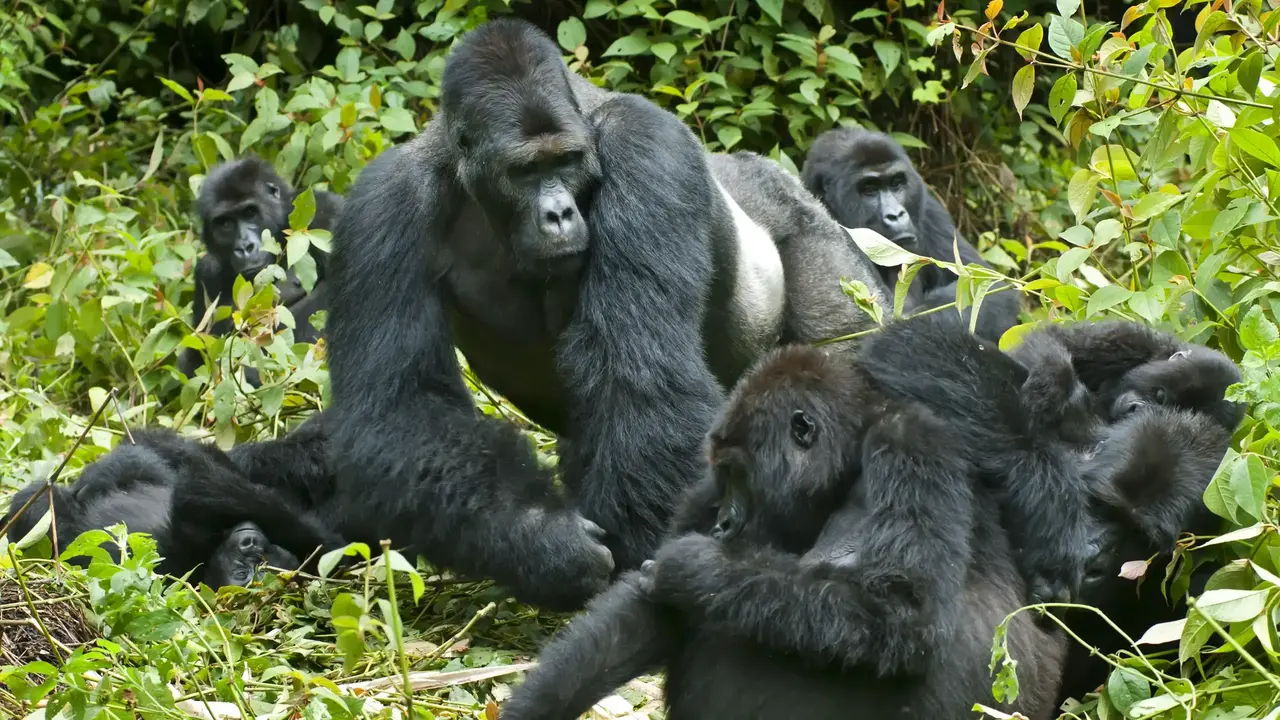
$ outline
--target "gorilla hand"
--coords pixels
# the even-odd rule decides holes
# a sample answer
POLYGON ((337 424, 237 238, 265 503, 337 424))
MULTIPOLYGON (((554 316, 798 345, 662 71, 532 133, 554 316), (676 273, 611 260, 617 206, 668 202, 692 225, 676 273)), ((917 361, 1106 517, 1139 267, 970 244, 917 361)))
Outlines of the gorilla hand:
POLYGON ((722 584, 718 580, 721 573, 731 561, 726 557, 721 542, 703 534, 689 534, 674 539, 661 545, 654 559, 641 566, 651 585, 650 595, 655 602, 669 605, 691 612, 699 605, 700 599, 715 593, 722 584))
POLYGON ((582 599, 596 595, 609 585, 615 565, 612 553, 604 543, 605 531, 593 522, 570 510, 549 511, 538 508, 526 510, 524 524, 529 536, 545 549, 540 558, 539 577, 543 578, 539 588, 526 594, 524 601, 553 610, 579 610, 582 599))

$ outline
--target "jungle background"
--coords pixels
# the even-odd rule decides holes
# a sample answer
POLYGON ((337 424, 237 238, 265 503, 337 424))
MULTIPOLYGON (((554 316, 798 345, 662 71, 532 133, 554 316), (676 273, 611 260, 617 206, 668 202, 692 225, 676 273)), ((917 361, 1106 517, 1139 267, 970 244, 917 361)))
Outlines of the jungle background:
MULTIPOLYGON (((437 108, 439 78, 451 43, 487 18, 510 13, 533 21, 557 40, 573 70, 609 88, 643 94, 685 120, 711 151, 757 150, 794 172, 816 135, 839 124, 894 132, 984 257, 1032 297, 1034 322, 1116 317, 1145 321, 1222 350, 1243 365, 1246 381, 1230 392, 1251 410, 1205 497, 1227 534, 1183 541, 1181 573, 1141 579, 1177 599, 1187 595, 1186 568, 1208 562, 1218 569, 1184 620, 1156 628, 1110 661, 1114 668, 1103 692, 1072 712, 1094 718, 1280 718, 1280 541, 1275 494, 1280 420, 1280 279, 1279 16, 1270 0, 993 1, 663 0, 152 0, 0 0, 0 509, 18 486, 56 474, 66 482, 136 427, 161 424, 222 445, 275 436, 328 402, 324 345, 293 344, 291 331, 273 332, 272 287, 237 286, 233 337, 211 341, 191 323, 192 265, 200 251, 192 201, 208 168, 247 151, 267 157, 296 187, 346 192, 369 159, 421 129, 437 108), (182 346, 207 347, 209 362, 189 381, 175 367, 182 346), (256 390, 242 381, 244 365, 258 367, 265 382, 256 390)), ((49 561, 47 541, 0 542, 0 716, 40 718, 347 717, 495 717, 520 668, 563 619, 518 605, 489 583, 468 581, 381 548, 359 548, 372 562, 353 577, 273 577, 255 591, 169 586, 154 575, 155 548, 145 536, 116 534, 127 556, 117 565, 92 548, 104 533, 73 547, 94 557, 85 572, 49 561)), ((305 250, 330 242, 303 208, 278 244, 305 283, 315 279, 305 250)), ((555 440, 477 384, 479 406, 524 424, 550 464, 555 440)), ((638 717, 661 717, 651 677, 619 692, 638 717)), ((981 299, 998 274, 957 267, 961 306, 981 299)), ((1136 557, 1125 573, 1140 579, 1146 566, 1136 557)))

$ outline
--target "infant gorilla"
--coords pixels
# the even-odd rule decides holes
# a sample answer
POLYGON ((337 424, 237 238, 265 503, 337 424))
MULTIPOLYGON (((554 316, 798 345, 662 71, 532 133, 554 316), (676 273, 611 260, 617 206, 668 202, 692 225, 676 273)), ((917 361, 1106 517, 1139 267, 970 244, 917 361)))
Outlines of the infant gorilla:
POLYGON ((1025 588, 998 517, 998 500, 976 483, 974 468, 941 421, 920 402, 887 399, 873 388, 862 365, 808 348, 786 348, 773 353, 737 385, 708 440, 712 476, 691 491, 675 521, 677 534, 640 570, 625 574, 558 635, 503 710, 506 720, 573 719, 601 696, 650 668, 665 668, 668 718, 970 718, 974 702, 1017 710, 1034 719, 1051 716, 1066 644, 1023 614, 1009 622, 1008 647, 1017 661, 1020 694, 1013 708, 993 701, 989 663, 995 626, 1022 604, 1025 588))

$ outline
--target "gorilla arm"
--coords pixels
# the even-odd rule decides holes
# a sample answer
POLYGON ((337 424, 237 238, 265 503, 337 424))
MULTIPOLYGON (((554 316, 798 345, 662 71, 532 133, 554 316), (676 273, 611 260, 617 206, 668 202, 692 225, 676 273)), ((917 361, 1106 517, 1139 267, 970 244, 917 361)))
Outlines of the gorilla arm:
POLYGON ((579 294, 578 306, 557 347, 557 368, 568 391, 571 428, 561 454, 564 481, 576 495, 582 514, 605 529, 618 568, 633 568, 649 557, 662 539, 680 492, 699 476, 705 463, 700 444, 724 395, 703 357, 702 325, 712 273, 712 239, 705 216, 716 191, 706 169, 703 150, 689 130, 673 116, 637 96, 617 96, 602 104, 590 117, 599 132, 598 151, 602 167, 608 168, 587 214, 591 248, 579 294))
MULTIPOLYGON (((465 573, 490 577, 512 587, 521 599, 551 607, 576 607, 608 581, 608 553, 592 538, 593 526, 571 511, 546 503, 558 495, 547 474, 539 470, 530 444, 514 429, 477 413, 461 376, 434 266, 461 198, 441 167, 448 161, 439 127, 431 125, 413 142, 384 152, 365 168, 345 204, 330 254, 331 308, 327 327, 333 398, 329 456, 335 473, 335 518, 347 538, 373 541, 385 537, 465 573)), ((585 412, 613 413, 613 402, 585 412)))
POLYGON ((663 665, 676 654, 684 626, 676 611, 654 604, 649 596, 649 579, 636 570, 622 574, 615 584, 591 600, 585 613, 576 617, 541 651, 537 666, 502 707, 501 717, 505 720, 571 720, 582 714, 596 701, 637 676, 663 665))
POLYGON ((818 666, 872 667, 881 677, 919 671, 937 644, 945 641, 962 599, 974 522, 974 503, 967 463, 947 448, 942 429, 914 407, 892 413, 872 429, 864 443, 863 474, 845 507, 828 521, 815 547, 802 558, 762 547, 737 549, 702 535, 687 535, 665 544, 655 560, 654 602, 673 604, 706 626, 781 652, 793 653, 818 666))

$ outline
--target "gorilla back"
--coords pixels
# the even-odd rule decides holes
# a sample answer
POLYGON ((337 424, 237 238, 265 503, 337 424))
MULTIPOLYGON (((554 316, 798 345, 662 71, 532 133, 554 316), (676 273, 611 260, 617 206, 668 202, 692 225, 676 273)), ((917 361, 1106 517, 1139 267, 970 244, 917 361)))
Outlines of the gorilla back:
POLYGON ((678 119, 639 97, 607 92, 567 72, 555 44, 530 24, 502 18, 472 31, 456 46, 444 72, 440 113, 411 143, 388 151, 367 166, 350 194, 334 238, 331 262, 330 364, 337 421, 331 449, 341 506, 353 508, 341 531, 350 539, 389 537, 453 568, 510 583, 525 600, 574 606, 606 584, 613 563, 633 568, 657 547, 678 493, 700 472, 700 442, 730 380, 757 354, 789 332, 824 336, 858 330, 870 323, 839 291, 840 273, 877 287, 873 268, 835 235, 807 239, 828 253, 813 269, 828 276, 829 311, 812 313, 823 322, 788 328, 781 271, 788 261, 766 219, 750 217, 712 175, 702 146, 678 119), (456 362, 456 344, 479 377, 562 438, 560 468, 577 507, 566 506, 523 446, 500 433, 468 430, 488 422, 476 413, 456 362), (596 539, 607 532, 608 552, 596 539))

